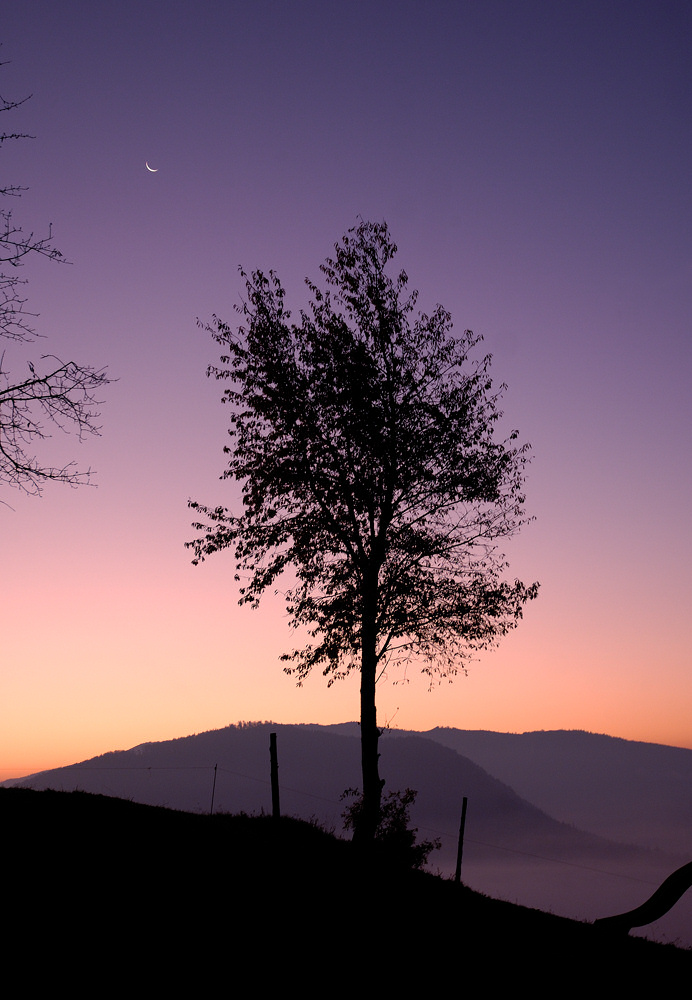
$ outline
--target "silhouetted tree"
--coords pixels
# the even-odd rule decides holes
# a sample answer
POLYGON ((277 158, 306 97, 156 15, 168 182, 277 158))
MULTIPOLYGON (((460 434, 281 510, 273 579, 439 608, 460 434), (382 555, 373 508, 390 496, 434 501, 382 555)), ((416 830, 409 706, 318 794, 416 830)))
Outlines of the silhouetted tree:
MULTIPOLYGON (((79 472, 72 463, 62 466, 47 466, 33 454, 34 444, 49 436, 47 426, 56 425, 65 431, 75 431, 81 439, 86 433, 98 434, 96 393, 109 381, 104 370, 62 361, 53 355, 42 355, 36 362, 26 361, 26 372, 21 375, 12 372, 8 366, 7 351, 0 351, 0 481, 33 494, 40 494, 44 481, 51 480, 77 485, 89 480, 89 472, 79 472)), ((17 272, 30 256, 42 256, 54 261, 62 259, 62 254, 53 246, 51 226, 42 238, 25 232, 15 223, 11 210, 0 209, 0 336, 16 344, 33 341, 36 335, 31 325, 33 317, 27 310, 22 291, 25 280, 17 272)), ((19 197, 23 189, 12 184, 0 188, 0 196, 19 197)), ((10 140, 31 137, 18 132, 3 132, 0 136, 0 147, 10 140)), ((0 98, 0 112, 15 110, 23 101, 13 102, 0 98)))
POLYGON ((193 526, 203 534, 191 543, 196 562, 228 546, 234 551, 241 602, 254 605, 285 569, 292 568, 296 581, 285 597, 293 627, 307 626, 313 642, 283 657, 300 682, 318 664, 330 683, 356 668, 361 674, 362 797, 354 837, 369 842, 377 832, 381 798, 375 692, 378 674, 391 659, 414 659, 427 674, 454 675, 472 652, 491 645, 515 625, 538 586, 502 580, 505 558, 495 550, 495 540, 512 535, 526 521, 522 481, 528 446, 517 446, 515 431, 504 441, 494 440, 503 386, 494 392, 488 372, 490 356, 474 361, 470 356, 481 338, 468 331, 453 338, 451 316, 439 305, 431 315, 414 314, 416 292, 406 298, 407 274, 390 277, 386 268, 396 251, 385 224, 362 222, 335 245, 335 256, 321 267, 326 288, 306 281, 312 295, 309 309, 293 324, 284 303, 284 290, 274 273, 245 275, 248 300, 239 308, 244 320, 236 334, 216 316, 209 329, 225 353, 208 373, 228 383, 222 396, 230 410, 229 462, 223 476, 243 483, 243 513, 191 503, 208 521, 193 526))

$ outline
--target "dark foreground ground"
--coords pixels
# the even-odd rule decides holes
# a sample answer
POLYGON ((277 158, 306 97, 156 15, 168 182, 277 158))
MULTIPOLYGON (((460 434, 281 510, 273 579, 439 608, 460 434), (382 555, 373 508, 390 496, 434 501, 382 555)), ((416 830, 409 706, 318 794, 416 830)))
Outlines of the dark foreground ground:
POLYGON ((68 987, 72 996, 98 996, 126 990, 166 996, 192 991, 264 992, 267 988, 333 996, 473 991, 523 987, 540 996, 618 991, 676 987, 692 973, 692 952, 635 938, 606 936, 595 927, 491 899, 434 876, 394 869, 380 859, 365 863, 350 845, 307 823, 283 818, 278 824, 267 817, 193 815, 85 793, 0 789, 0 828, 3 832, 4 972, 19 971, 18 994, 68 987))

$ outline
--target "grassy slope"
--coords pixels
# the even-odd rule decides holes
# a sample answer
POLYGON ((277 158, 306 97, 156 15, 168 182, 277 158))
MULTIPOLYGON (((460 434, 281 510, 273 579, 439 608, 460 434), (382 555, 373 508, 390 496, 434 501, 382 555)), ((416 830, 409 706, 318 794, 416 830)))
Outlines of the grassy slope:
POLYGON ((692 953, 634 938, 606 939, 594 927, 494 900, 426 874, 391 870, 382 860, 365 867, 350 845, 307 823, 286 819, 277 824, 267 817, 193 815, 84 793, 0 789, 0 820, 5 842, 3 894, 10 931, 3 954, 17 958, 28 977, 47 976, 51 985, 65 978, 78 995, 92 995, 97 983, 135 980, 143 987, 201 989, 252 981, 255 987, 299 983, 306 990, 340 996, 362 991, 367 981, 408 994, 424 989, 475 984, 490 988, 525 984, 544 996, 571 985, 579 989, 637 987, 692 970, 692 953))

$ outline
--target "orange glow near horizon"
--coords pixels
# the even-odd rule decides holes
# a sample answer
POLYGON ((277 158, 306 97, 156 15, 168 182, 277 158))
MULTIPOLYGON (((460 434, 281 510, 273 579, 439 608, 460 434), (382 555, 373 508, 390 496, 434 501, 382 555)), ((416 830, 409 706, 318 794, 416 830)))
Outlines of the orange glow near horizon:
MULTIPOLYGON (((326 724, 358 720, 358 674, 328 688, 322 676, 312 675, 300 689, 283 673, 278 657, 292 638, 283 620, 272 620, 272 611, 233 610, 228 614, 235 639, 233 662, 228 661, 218 628, 213 642, 202 643, 192 627, 166 613, 169 635, 158 647, 151 639, 159 630, 139 624, 130 607, 128 639, 114 635, 108 650, 93 658, 86 653, 103 624, 94 618, 81 647, 65 651, 70 658, 61 663, 46 643, 44 669, 35 672, 30 690, 20 672, 14 675, 18 688, 11 696, 17 709, 16 722, 8 721, 0 735, 2 779, 73 763, 114 750, 128 749, 141 743, 168 740, 244 721, 326 724)), ((661 688, 646 659, 646 651, 623 647, 624 667, 618 668, 594 657, 588 665, 578 663, 585 651, 576 649, 570 658, 544 641, 536 601, 518 630, 450 683, 442 681, 429 690, 426 677, 396 666, 387 670, 378 687, 379 722, 382 727, 423 731, 439 726, 517 733, 541 729, 581 729, 631 739, 692 748, 689 732, 689 681, 681 676, 679 692, 661 688)))

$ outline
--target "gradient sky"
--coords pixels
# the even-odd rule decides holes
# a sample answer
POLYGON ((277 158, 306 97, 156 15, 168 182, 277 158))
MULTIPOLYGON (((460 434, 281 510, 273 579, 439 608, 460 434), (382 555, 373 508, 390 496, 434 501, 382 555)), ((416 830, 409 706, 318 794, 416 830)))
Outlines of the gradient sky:
POLYGON ((105 393, 102 437, 81 444, 56 432, 45 455, 50 462, 72 457, 96 469, 95 488, 48 487, 40 500, 0 487, 3 564, 0 777, 15 776, 107 752, 250 720, 326 723, 358 718, 358 677, 328 688, 319 674, 298 690, 277 659, 295 641, 278 598, 254 612, 237 607, 230 553, 193 568, 183 543, 193 536, 188 500, 232 505, 236 490, 221 481, 226 422, 218 384, 204 377, 216 347, 195 321, 216 314, 232 323, 243 288, 237 266, 277 270, 294 308, 308 302, 304 284, 357 217, 387 221, 423 311, 443 303, 459 327, 482 332, 497 383, 506 382, 505 418, 533 448, 526 503, 537 519, 506 547, 513 576, 543 584, 519 628, 463 675, 428 692, 425 677, 393 670, 379 684, 380 723, 421 730, 438 725, 505 731, 569 728, 692 747, 690 290, 692 286, 690 114, 692 6, 676 0, 517 0, 280 2, 26 0, 3 9, 0 91, 7 99, 34 97, 2 125, 37 137, 2 149, 3 180, 30 188, 14 209, 23 228, 42 233, 51 221, 57 244, 72 264, 32 261, 26 268, 28 303, 46 340, 11 358, 17 371, 45 351, 108 369, 117 380, 105 393))

